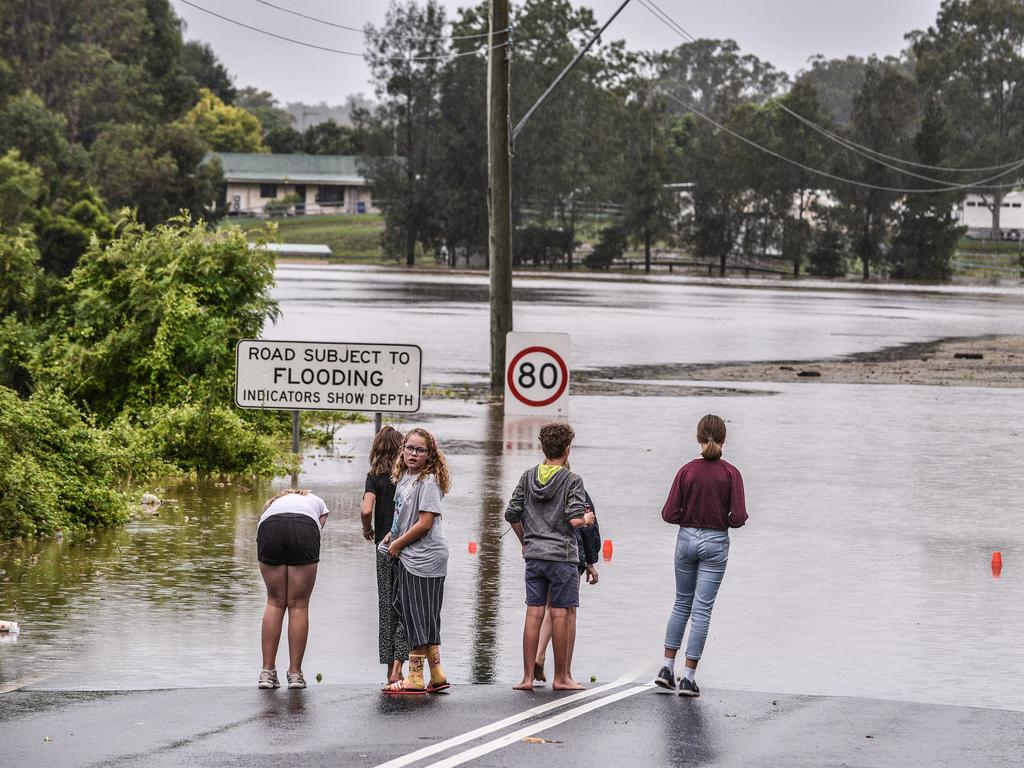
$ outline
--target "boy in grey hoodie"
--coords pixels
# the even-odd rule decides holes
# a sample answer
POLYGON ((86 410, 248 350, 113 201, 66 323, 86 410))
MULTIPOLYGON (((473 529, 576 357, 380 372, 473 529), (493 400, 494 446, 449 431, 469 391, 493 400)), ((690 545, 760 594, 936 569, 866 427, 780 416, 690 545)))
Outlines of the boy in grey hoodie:
POLYGON ((566 467, 575 432, 568 424, 556 422, 542 426, 539 435, 545 461, 523 473, 506 510, 505 517, 520 540, 526 565, 526 598, 527 610, 523 637, 524 675, 516 690, 532 690, 534 666, 545 609, 550 599, 555 672, 551 687, 556 690, 579 690, 583 687, 570 677, 567 663, 569 626, 572 610, 578 606, 578 556, 575 528, 593 525, 594 513, 585 511, 585 497, 582 479, 566 467))

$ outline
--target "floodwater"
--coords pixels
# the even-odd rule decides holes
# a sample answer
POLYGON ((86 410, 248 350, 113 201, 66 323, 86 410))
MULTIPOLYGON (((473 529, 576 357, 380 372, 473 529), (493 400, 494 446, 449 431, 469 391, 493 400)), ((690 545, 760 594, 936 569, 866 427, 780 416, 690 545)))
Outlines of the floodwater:
MULTIPOLYGON (((716 411, 730 422, 725 456, 744 471, 751 522, 732 535, 731 558, 700 671, 701 686, 941 702, 1024 710, 1024 504, 1020 503, 1024 471, 1024 389, 799 383, 729 384, 751 396, 576 396, 569 413, 578 435, 571 459, 595 501, 603 535, 614 542, 613 559, 599 563, 600 584, 583 587, 574 671, 582 682, 656 671, 673 591, 673 528, 660 522, 660 509, 677 466, 696 455, 692 429, 701 414, 716 411), (998 580, 989 567, 992 551, 1001 551, 1004 565, 998 580)), ((18 642, 0 642, 0 686, 26 682, 37 688, 140 688, 254 684, 259 667, 259 623, 264 599, 253 547, 260 506, 282 480, 245 488, 204 484, 165 489, 166 505, 118 530, 94 532, 87 539, 0 549, 0 616, 23 623, 18 642)), ((981 295, 816 289, 736 288, 668 280, 624 282, 544 278, 516 281, 516 328, 571 333, 576 371, 691 363, 836 357, 908 342, 995 333, 1024 334, 1024 304, 1020 293, 981 295)), ((452 551, 443 616, 444 658, 451 678, 459 682, 512 682, 519 673, 523 592, 520 550, 501 515, 519 474, 537 460, 534 422, 504 420, 499 408, 470 399, 427 399, 421 412, 399 422, 426 426, 436 434, 452 465, 453 487, 443 510, 452 551)), ((281 267, 276 291, 284 316, 266 335, 278 339, 413 343, 423 348, 423 383, 478 384, 487 375, 487 278, 326 267, 281 267)), ((331 683, 378 683, 374 549, 359 535, 358 508, 372 426, 345 426, 330 449, 307 449, 301 484, 321 494, 332 509, 311 609, 311 635, 304 670, 331 683)))

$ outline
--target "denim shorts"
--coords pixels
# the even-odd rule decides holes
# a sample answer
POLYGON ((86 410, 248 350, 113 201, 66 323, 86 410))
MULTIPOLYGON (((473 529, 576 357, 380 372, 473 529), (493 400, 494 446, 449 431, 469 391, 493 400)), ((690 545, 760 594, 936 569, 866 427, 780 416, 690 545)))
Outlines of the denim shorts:
POLYGON ((526 562, 525 578, 526 584, 526 605, 535 607, 547 605, 549 596, 552 608, 574 608, 579 606, 579 575, 577 562, 567 562, 551 561, 528 558, 526 562))

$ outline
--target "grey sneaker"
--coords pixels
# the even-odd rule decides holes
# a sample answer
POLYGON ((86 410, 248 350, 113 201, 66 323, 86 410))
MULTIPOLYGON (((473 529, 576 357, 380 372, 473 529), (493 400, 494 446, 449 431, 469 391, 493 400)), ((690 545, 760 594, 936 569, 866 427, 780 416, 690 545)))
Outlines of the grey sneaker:
POLYGON ((301 671, 299 672, 287 672, 288 689, 302 689, 306 687, 306 682, 301 671))
POLYGON ((263 689, 275 689, 280 687, 280 683, 277 674, 276 670, 261 670, 258 682, 258 688, 263 689))
POLYGON ((663 666, 655 678, 654 683, 661 688, 672 691, 675 691, 676 686, 674 674, 667 666, 663 666))
POLYGON ((680 682, 678 692, 680 696, 695 697, 700 697, 700 690, 695 681, 690 681, 684 677, 680 682))

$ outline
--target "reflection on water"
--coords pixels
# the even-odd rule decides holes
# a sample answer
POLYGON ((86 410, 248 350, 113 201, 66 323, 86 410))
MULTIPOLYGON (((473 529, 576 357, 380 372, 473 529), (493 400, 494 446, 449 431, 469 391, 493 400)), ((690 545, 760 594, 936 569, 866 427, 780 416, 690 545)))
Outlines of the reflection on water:
MULTIPOLYGON (((1015 503, 1024 472, 1022 390, 938 387, 777 384, 775 397, 572 397, 570 414, 578 435, 571 459, 600 510, 603 536, 614 541, 614 560, 599 562, 600 584, 582 587, 574 671, 579 679, 606 682, 630 671, 655 672, 672 597, 673 529, 660 522, 660 508, 677 466, 696 454, 692 431, 700 414, 719 411, 729 422, 726 456, 745 473, 751 522, 732 536, 731 557, 698 678, 703 687, 946 701, 955 689, 958 703, 1024 709, 1024 646, 1018 641, 1024 629, 1024 508, 1015 503), (991 554, 1002 552, 1001 579, 992 579, 991 554)), ((0 555, 0 618, 21 621, 20 639, 0 645, 0 687, 16 680, 51 689, 254 685, 259 667, 259 625, 265 599, 255 557, 255 531, 263 500, 286 479, 250 488, 203 486, 168 489, 158 515, 78 540, 4 547, 0 555)), ((518 475, 538 459, 535 422, 505 422, 498 408, 474 402, 427 400, 424 411, 395 421, 400 430, 419 423, 433 431, 449 456, 454 486, 443 507, 451 552, 443 616, 444 661, 454 682, 512 682, 520 674, 524 587, 520 546, 503 521, 503 509, 518 475)), ((858 351, 863 338, 822 336, 815 325, 826 304, 860 314, 862 330, 886 328, 867 313, 879 299, 684 288, 680 297, 664 296, 666 288, 629 285, 604 294, 604 286, 580 288, 591 297, 643 306, 619 321, 647 325, 654 340, 620 355, 610 326, 613 313, 591 312, 590 301, 559 307, 558 329, 596 323, 611 337, 602 355, 609 365, 672 359, 682 330, 694 348, 678 359, 700 359, 715 338, 723 348, 710 356, 769 357, 776 332, 797 348, 801 335, 828 342, 833 355, 858 351), (764 327, 750 322, 749 334, 769 350, 748 356, 749 340, 724 343, 717 322, 749 304, 765 315, 764 327), (651 307, 681 304, 695 300, 689 326, 657 327, 651 307)), ((360 423, 342 428, 334 449, 307 451, 301 485, 322 494, 332 512, 324 536, 305 667, 307 680, 322 672, 325 683, 379 684, 374 551, 360 534, 359 507, 373 427, 360 423)), ((409 341, 423 345, 425 366, 436 372, 486 364, 486 346, 470 350, 477 327, 425 320, 425 303, 396 308, 410 318, 411 340, 394 320, 372 331, 368 319, 354 325, 349 340, 409 341)), ((1020 331, 1021 308, 962 298, 886 297, 923 337, 986 332, 1004 310, 1006 329, 1020 331)), ((295 287, 285 279, 283 337, 333 338, 341 320, 362 315, 323 288, 324 315, 316 321, 286 296, 295 287)), ((582 360, 595 360, 596 354, 586 333, 573 345, 582 360)), ((391 274, 372 286, 378 293, 403 283, 391 274)), ((416 706, 416 702, 387 700, 381 707, 416 706)), ((518 311, 535 316, 541 309, 529 304, 518 311)), ((463 309, 483 317, 478 301, 463 309)))

